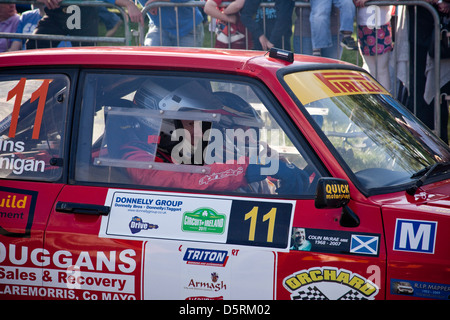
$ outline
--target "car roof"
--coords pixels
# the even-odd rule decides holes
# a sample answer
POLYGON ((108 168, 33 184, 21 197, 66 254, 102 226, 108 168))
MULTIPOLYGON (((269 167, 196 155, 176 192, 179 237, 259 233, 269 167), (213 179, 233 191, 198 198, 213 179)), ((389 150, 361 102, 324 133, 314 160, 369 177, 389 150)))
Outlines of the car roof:
POLYGON ((348 64, 342 61, 305 55, 294 55, 295 59, 293 63, 280 59, 270 58, 268 52, 247 50, 229 50, 209 48, 152 47, 119 46, 121 47, 78 47, 64 48, 42 49, 7 52, 0 54, 0 68, 17 67, 74 65, 73 66, 120 68, 138 68, 143 69, 154 68, 196 70, 202 71, 213 70, 227 72, 234 72, 241 70, 255 71, 259 69, 270 69, 274 72, 283 67, 292 65, 315 66, 322 64, 348 64))

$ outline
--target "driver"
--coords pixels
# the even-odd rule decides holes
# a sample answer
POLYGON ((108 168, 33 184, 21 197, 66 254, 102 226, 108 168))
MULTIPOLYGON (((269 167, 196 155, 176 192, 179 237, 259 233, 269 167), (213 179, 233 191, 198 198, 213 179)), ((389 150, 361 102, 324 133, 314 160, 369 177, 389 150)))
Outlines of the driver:
MULTIPOLYGON (((257 133, 263 122, 253 108, 238 96, 228 92, 218 92, 212 93, 195 81, 183 85, 169 93, 162 93, 163 89, 151 81, 146 81, 136 93, 133 101, 139 108, 161 112, 171 111, 173 119, 169 121, 165 118, 164 124, 170 123, 173 130, 166 132, 162 129, 155 137, 155 130, 150 130, 148 121, 142 117, 132 117, 136 123, 126 124, 122 122, 117 133, 122 141, 126 135, 126 141, 120 148, 121 159, 130 161, 181 164, 185 163, 207 167, 209 173, 185 172, 178 170, 145 169, 128 167, 127 171, 133 182, 142 185, 203 190, 254 192, 259 193, 298 194, 305 190, 308 179, 306 174, 295 166, 280 160, 277 172, 269 178, 261 169, 268 166, 256 163, 249 158, 249 147, 247 142, 245 153, 241 150, 224 148, 213 153, 215 161, 210 163, 204 159, 208 151, 208 144, 227 145, 227 136, 226 129, 239 129, 248 130, 254 128, 253 132, 257 133), (195 120, 203 114, 212 114, 220 116, 218 121, 207 121, 195 120), (184 132, 182 142, 174 138, 174 130, 184 132), (159 143, 156 152, 149 146, 155 142, 159 143), (229 156, 230 151, 238 154, 239 158, 229 156), (200 163, 194 155, 201 151, 200 163), (205 139, 211 131, 216 133, 212 137, 205 139), (274 185, 273 181, 277 182, 278 186, 274 185)), ((257 134, 248 139, 254 139, 258 145, 257 134)))

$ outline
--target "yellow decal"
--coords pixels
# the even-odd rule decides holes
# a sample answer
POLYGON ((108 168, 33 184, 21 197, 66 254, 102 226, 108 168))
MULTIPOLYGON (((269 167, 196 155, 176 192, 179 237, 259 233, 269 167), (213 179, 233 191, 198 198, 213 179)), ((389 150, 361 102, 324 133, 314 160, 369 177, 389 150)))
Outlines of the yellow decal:
POLYGON ((345 70, 319 70, 315 71, 311 71, 294 73, 286 75, 284 79, 289 86, 299 99, 304 105, 322 99, 336 96, 360 94, 389 94, 385 89, 367 74, 355 71, 345 70))
POLYGON ((326 199, 350 199, 349 185, 345 184, 332 183, 328 183, 326 184, 325 185, 326 199))
POLYGON ((324 266, 326 267, 318 267, 300 271, 290 275, 283 280, 283 284, 286 289, 292 293, 291 298, 295 300, 326 300, 330 299, 337 300, 345 300, 350 299, 354 300, 369 299, 374 299, 379 290, 377 286, 369 280, 359 274, 343 269, 324 266))

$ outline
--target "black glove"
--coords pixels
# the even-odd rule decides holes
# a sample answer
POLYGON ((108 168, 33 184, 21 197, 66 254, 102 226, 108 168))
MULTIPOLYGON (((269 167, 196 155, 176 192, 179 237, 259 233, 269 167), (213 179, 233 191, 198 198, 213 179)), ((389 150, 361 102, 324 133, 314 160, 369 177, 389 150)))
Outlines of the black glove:
POLYGON ((267 167, 265 165, 255 164, 249 164, 246 171, 246 178, 248 183, 251 183, 261 181, 267 178, 267 175, 263 175, 261 174, 261 170, 263 167, 267 167))
POLYGON ((309 180, 305 172, 294 165, 280 160, 278 172, 272 177, 280 180, 280 187, 276 189, 277 193, 282 195, 293 194, 302 194, 305 190, 307 186, 305 183, 309 180))

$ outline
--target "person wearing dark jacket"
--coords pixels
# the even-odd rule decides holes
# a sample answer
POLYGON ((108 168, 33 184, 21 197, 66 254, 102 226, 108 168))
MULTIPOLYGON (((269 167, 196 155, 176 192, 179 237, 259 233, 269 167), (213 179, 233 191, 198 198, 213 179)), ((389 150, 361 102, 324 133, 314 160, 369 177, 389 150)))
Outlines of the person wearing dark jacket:
POLYGON ((291 50, 290 40, 292 33, 292 16, 295 2, 291 0, 279 0, 263 1, 266 2, 275 2, 274 8, 268 8, 264 9, 260 7, 262 0, 246 0, 241 12, 241 20, 253 37, 253 49, 266 51, 273 47, 291 50), (266 20, 265 23, 266 30, 264 30, 264 16, 266 20))

